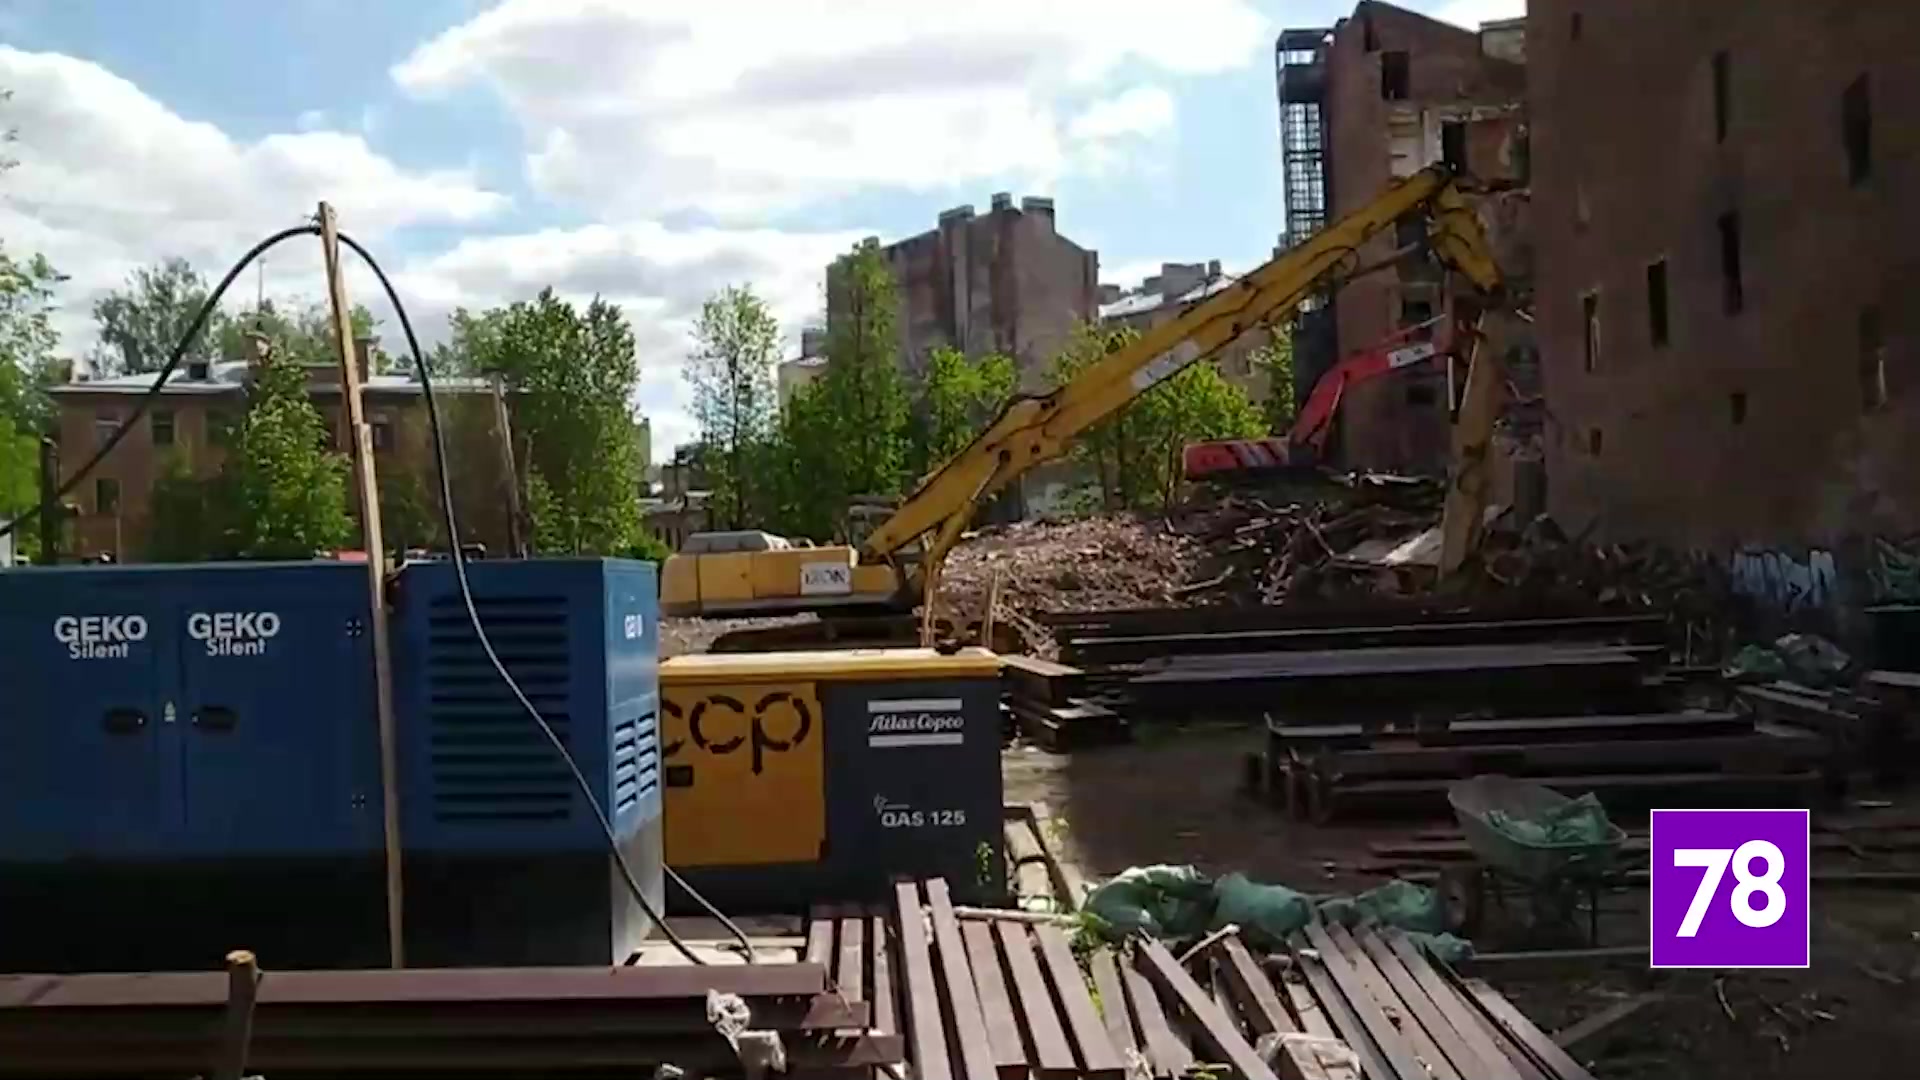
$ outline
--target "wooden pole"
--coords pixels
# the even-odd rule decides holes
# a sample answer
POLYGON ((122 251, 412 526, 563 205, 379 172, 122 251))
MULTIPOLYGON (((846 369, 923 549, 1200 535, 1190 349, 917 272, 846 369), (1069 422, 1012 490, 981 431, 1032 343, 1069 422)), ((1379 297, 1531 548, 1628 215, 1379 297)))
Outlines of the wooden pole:
POLYGON ((388 616, 385 600, 385 553, 381 530, 376 471, 370 431, 364 416, 361 375, 342 268, 336 219, 331 205, 321 201, 318 213, 335 335, 341 367, 342 414, 347 427, 368 572, 371 632, 375 669, 376 711, 380 757, 390 966, 404 968, 402 857, 396 740, 388 616))
POLYGON ((214 1073, 215 1080, 240 1080, 246 1073, 258 988, 261 976, 254 954, 243 949, 228 953, 226 960, 229 977, 229 993, 224 1018, 221 1054, 214 1073))
POLYGON ((503 377, 496 373, 491 380, 490 385, 496 432, 508 503, 508 527, 510 551, 515 558, 524 558, 529 554, 520 494, 519 474, 513 446, 511 421, 506 402, 503 377))

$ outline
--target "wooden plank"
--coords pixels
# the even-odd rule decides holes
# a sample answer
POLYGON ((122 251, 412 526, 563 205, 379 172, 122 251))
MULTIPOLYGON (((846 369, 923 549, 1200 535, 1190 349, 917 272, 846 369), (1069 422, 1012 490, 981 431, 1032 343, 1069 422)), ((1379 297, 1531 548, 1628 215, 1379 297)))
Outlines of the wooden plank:
POLYGON ((1079 912, 1089 890, 1078 865, 1068 858, 1059 841, 1060 832, 1055 826, 1055 820, 1047 803, 1035 802, 1030 805, 1034 827, 1034 834, 1041 846, 1049 873, 1054 876, 1056 895, 1066 912, 1079 912))
POLYGON ((1220 944, 1229 989, 1239 1000, 1240 1009, 1253 1029, 1254 1036, 1299 1031, 1285 1010, 1272 984, 1236 934, 1225 939, 1220 944))
POLYGON ((973 975, 946 882, 935 877, 924 883, 935 948, 937 969, 946 985, 954 1038, 958 1045, 964 1080, 990 1080, 997 1074, 973 975))
POLYGON ((1206 980, 1205 988, 1235 1031, 1244 1037, 1249 1035, 1249 1024, 1241 1013, 1239 1001, 1231 991, 1224 969, 1224 961, 1210 949, 1199 958, 1206 980))
POLYGON ((1378 1047, 1383 1058, 1392 1070, 1380 1079, 1397 1076, 1402 1080, 1424 1080, 1426 1072, 1417 1059, 1413 1050, 1381 1008, 1371 992, 1337 945, 1319 925, 1310 924, 1304 929, 1307 940, 1318 951, 1330 977, 1340 987, 1350 1006, 1378 1047))
POLYGON ((988 1042, 992 1053, 996 1071, 1002 1080, 1021 1080, 1027 1073, 1027 1062, 1013 1005, 1006 986, 991 924, 971 919, 961 926, 985 1022, 988 1042))
POLYGON ((916 882, 906 881, 895 885, 896 923, 904 985, 903 1009, 909 1041, 909 1057, 916 1080, 953 1080, 953 1073, 947 1054, 947 1043, 929 940, 916 882))
POLYGON ((837 907, 823 904, 815 904, 810 911, 807 928, 805 950, 803 956, 804 962, 829 967, 829 977, 834 976, 831 968, 834 957, 834 942, 835 920, 838 913, 837 907))
POLYGON ((1369 1080, 1395 1080, 1395 1075, 1378 1046, 1328 971, 1320 955, 1307 946, 1303 937, 1295 933, 1290 942, 1296 959, 1297 967, 1305 981, 1311 997, 1317 1002, 1332 1030, 1332 1034, 1346 1043, 1361 1060, 1363 1071, 1369 1080))
POLYGON ((884 1034, 895 1034, 900 1032, 896 1014, 895 988, 892 971, 892 940, 883 914, 869 917, 868 928, 868 942, 871 955, 871 993, 873 1012, 872 1024, 875 1030, 884 1034))
POLYGON ((1127 994, 1128 1004, 1141 1033, 1142 1048, 1155 1076, 1181 1076, 1195 1064, 1192 1053, 1168 1021, 1157 992, 1133 964, 1120 963, 1120 977, 1127 994))
POLYGON ((1017 1017, 1024 1021, 1023 1031, 1028 1049, 1027 1059, 1041 1078, 1074 1076, 1078 1068, 1035 953, 1028 926, 1019 922, 1002 921, 993 924, 1017 1000, 1017 1017))
POLYGON ((1503 1054, 1484 1058, 1468 1038, 1456 1028, 1427 991, 1380 937, 1370 931, 1363 931, 1355 937, 1362 949, 1386 978, 1400 998, 1456 1068, 1466 1077, 1493 1080, 1519 1080, 1503 1054))
POLYGON ((1471 979, 1466 981, 1467 988, 1477 1003, 1501 1028, 1551 1072, 1557 1080, 1594 1080, 1591 1074, 1549 1038, 1507 999, 1483 980, 1471 979))
POLYGON ((1327 935, 1379 1006, 1382 1012, 1406 1040, 1417 1059, 1436 1080, 1465 1080, 1460 1071, 1467 1066, 1454 1061, 1440 1045, 1417 1012, 1412 1012, 1412 1003, 1404 1000, 1381 969, 1341 924, 1328 924, 1327 935))
POLYGON ((1126 1051, 1138 1051, 1139 1047, 1130 1018, 1122 982, 1112 951, 1104 946, 1094 950, 1089 959, 1090 972, 1098 997, 1097 1004, 1108 1035, 1112 1043, 1124 1056, 1126 1051))
POLYGON ((1418 947, 1402 931, 1387 931, 1382 937, 1388 949, 1423 990, 1459 1036, 1480 1060, 1489 1064, 1494 1070, 1489 1076, 1497 1077, 1505 1075, 1498 1070, 1502 1062, 1514 1066, 1507 1051, 1494 1041, 1493 1035, 1476 1011, 1447 980, 1438 973, 1418 947))
POLYGON ((1210 1052, 1217 1054, 1245 1080, 1277 1080, 1274 1074, 1246 1040, 1231 1024, 1226 1016, 1167 950, 1158 942, 1146 938, 1136 949, 1136 961, 1151 982, 1178 1002, 1183 1012, 1197 1023, 1200 1037, 1210 1052))
POLYGON ((1301 1029, 1308 1034, 1326 1037, 1337 1037, 1321 1006, 1303 980, 1289 977, 1280 980, 1280 986, 1286 995, 1301 1029))
POLYGON ((837 920, 838 939, 838 961, 835 966, 836 983, 845 998, 854 1001, 865 1000, 865 920, 857 915, 843 916, 837 920))
POLYGON ((1118 1077, 1124 1073, 1125 1063, 1106 1033, 1066 934, 1059 926, 1037 925, 1034 930, 1045 966, 1066 1019, 1086 1075, 1094 1077, 1118 1077))
POLYGON ((1555 1044, 1569 1051, 1582 1044, 1592 1042, 1646 1007, 1666 1001, 1667 994, 1657 991, 1649 991, 1620 1001, 1608 1007, 1590 1014, 1552 1034, 1551 1038, 1555 1044))

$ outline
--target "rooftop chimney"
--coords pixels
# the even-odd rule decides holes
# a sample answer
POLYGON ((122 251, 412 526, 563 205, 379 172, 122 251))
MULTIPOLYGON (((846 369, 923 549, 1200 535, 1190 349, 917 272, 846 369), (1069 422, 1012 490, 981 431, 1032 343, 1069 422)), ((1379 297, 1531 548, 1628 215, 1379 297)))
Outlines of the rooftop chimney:
POLYGON ((364 384, 372 372, 372 357, 373 349, 378 339, 372 335, 357 335, 354 340, 354 350, 360 380, 364 384))
POLYGON ((943 226, 971 219, 974 215, 974 207, 970 204, 964 204, 942 212, 938 218, 938 223, 943 226))
POLYGON ((818 357, 825 354, 827 335, 825 328, 811 327, 802 329, 801 338, 801 357, 806 358, 818 357))
POLYGON ((1023 198, 1021 206, 1024 213, 1044 217, 1051 228, 1055 218, 1055 208, 1054 201, 1051 197, 1030 196, 1023 198))
POLYGON ((1222 269, 1220 260, 1216 259, 1211 259, 1207 265, 1208 278, 1220 278, 1222 269))
POLYGON ((1010 192, 996 192, 991 197, 991 210, 996 211, 1007 210, 1013 207, 1013 198, 1010 192))

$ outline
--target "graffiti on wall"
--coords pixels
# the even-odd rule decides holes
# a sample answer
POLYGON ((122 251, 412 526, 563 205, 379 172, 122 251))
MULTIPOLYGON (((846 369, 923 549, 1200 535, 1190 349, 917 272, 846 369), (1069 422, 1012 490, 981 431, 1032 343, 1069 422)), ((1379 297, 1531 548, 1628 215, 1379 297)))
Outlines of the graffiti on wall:
POLYGON ((1733 591, 1781 614, 1786 614, 1829 609, 1838 602, 1838 571, 1833 552, 1814 548, 1801 555, 1771 549, 1744 549, 1733 556, 1730 569, 1733 591))

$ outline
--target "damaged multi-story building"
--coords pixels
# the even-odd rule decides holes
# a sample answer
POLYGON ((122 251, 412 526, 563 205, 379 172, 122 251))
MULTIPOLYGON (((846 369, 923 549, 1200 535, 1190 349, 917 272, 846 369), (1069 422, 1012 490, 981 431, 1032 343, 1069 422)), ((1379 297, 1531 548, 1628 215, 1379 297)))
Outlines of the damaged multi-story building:
MULTIPOLYGON (((1375 0, 1364 0, 1333 28, 1285 29, 1276 42, 1282 169, 1288 216, 1282 245, 1298 244, 1322 226, 1374 199, 1390 182, 1443 159, 1460 164, 1477 180, 1516 183, 1525 176, 1525 25, 1519 20, 1488 24, 1477 33, 1375 0)), ((1430 323, 1446 311, 1442 273, 1430 260, 1392 260, 1393 253, 1417 239, 1419 223, 1411 221, 1356 251, 1353 266, 1378 269, 1354 277, 1312 299, 1302 313, 1295 340, 1296 397, 1300 400, 1341 355, 1375 346, 1398 331, 1430 323)), ((1334 446, 1340 460, 1349 466, 1421 472, 1444 472, 1449 456, 1449 369, 1438 361, 1429 368, 1355 388, 1343 397, 1334 446)), ((1531 272, 1525 196, 1512 193, 1482 200, 1480 208, 1509 277, 1522 280, 1531 272)), ((1513 341, 1510 360, 1523 372, 1531 359, 1527 341, 1513 341)))
MULTIPOLYGON (((933 349, 950 346, 972 357, 997 352, 1015 359, 1023 391, 1045 390, 1048 365, 1079 323, 1095 317, 1098 288, 1098 255, 1057 232, 1053 199, 1030 196, 1016 204, 1012 193, 995 193, 987 213, 978 215, 970 204, 942 212, 934 229, 880 248, 900 291, 899 328, 902 361, 909 376, 918 376, 933 349)), ((841 314, 828 307, 829 326, 841 314)))
POLYGON ((1796 0, 1792 3, 1663 3, 1647 0, 1531 0, 1526 48, 1531 62, 1532 159, 1539 270, 1535 311, 1553 423, 1547 449, 1554 515, 1611 536, 1644 537, 1696 546, 1839 544, 1847 537, 1910 535, 1920 528, 1920 308, 1910 301, 1920 283, 1920 131, 1901 121, 1920 101, 1913 57, 1920 53, 1920 23, 1911 4, 1860 0, 1796 0))

